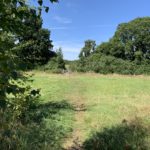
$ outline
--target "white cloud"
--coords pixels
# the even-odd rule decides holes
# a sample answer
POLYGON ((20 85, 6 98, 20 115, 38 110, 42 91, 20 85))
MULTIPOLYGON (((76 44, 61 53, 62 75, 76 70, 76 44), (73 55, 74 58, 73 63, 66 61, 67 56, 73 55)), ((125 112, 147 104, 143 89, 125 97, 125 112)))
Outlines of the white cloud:
POLYGON ((71 60, 79 59, 78 58, 78 56, 82 47, 83 47, 83 44, 78 43, 80 42, 74 41, 75 42, 71 41, 72 42, 68 41, 57 41, 53 43, 54 47, 54 51, 55 50, 61 47, 62 48, 63 56, 64 54, 64 59, 71 60))
POLYGON ((83 44, 80 44, 80 43, 76 41, 71 41, 73 42, 69 41, 57 41, 53 43, 54 45, 54 50, 60 47, 62 48, 62 51, 67 52, 72 52, 79 53, 81 49, 83 46, 83 44))
POLYGON ((64 24, 68 24, 72 23, 72 20, 68 18, 58 16, 54 16, 53 19, 58 22, 64 24))
POLYGON ((63 27, 51 27, 50 30, 67 30, 69 28, 65 27, 61 26, 63 27))
POLYGON ((78 5, 75 1, 71 0, 73 1, 69 0, 63 0, 66 1, 65 4, 65 8, 70 10, 68 11, 71 12, 75 14, 78 14, 79 13, 78 6, 78 5))
POLYGON ((91 29, 96 28, 110 28, 114 27, 113 28, 118 26, 111 24, 113 25, 109 24, 102 24, 100 25, 92 25, 86 26, 74 27, 76 26, 68 27, 64 26, 52 27, 49 29, 54 30, 71 30, 84 29, 90 29, 93 28, 91 29))

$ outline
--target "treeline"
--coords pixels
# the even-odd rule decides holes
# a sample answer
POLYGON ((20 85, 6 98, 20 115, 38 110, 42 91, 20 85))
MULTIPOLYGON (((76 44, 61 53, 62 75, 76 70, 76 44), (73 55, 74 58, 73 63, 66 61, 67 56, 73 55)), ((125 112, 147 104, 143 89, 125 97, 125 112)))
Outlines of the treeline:
MULTIPOLYGON (((15 48, 17 44, 16 52, 16 56, 25 64, 26 68, 26 70, 35 69, 45 70, 49 70, 52 72, 60 72, 65 68, 64 64, 62 51, 61 48, 60 48, 55 51, 54 52, 53 47, 52 40, 50 40, 50 32, 48 29, 44 29, 42 26, 42 19, 40 15, 37 15, 37 11, 32 9, 33 10, 29 10, 32 12, 32 16, 31 14, 24 17, 23 25, 24 27, 24 32, 20 32, 22 33, 17 37, 17 43, 15 46, 15 48)), ((15 42, 12 39, 13 43, 15 42)))
POLYGON ((87 72, 93 72, 105 74, 109 73, 128 74, 150 74, 150 17, 145 17, 143 18, 138 18, 128 23, 123 23, 118 26, 117 30, 112 38, 107 42, 105 42, 97 46, 96 45, 95 41, 91 40, 89 40, 85 41, 85 45, 82 49, 79 56, 79 60, 74 62, 75 63, 71 63, 70 68, 72 71, 87 72))

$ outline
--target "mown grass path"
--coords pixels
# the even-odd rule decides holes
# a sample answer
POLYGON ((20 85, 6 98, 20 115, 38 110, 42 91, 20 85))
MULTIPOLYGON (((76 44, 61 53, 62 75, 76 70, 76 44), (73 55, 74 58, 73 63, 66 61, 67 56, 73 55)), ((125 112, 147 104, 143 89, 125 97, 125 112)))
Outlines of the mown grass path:
POLYGON ((69 75, 68 74, 68 78, 71 83, 71 87, 70 87, 72 90, 71 95, 70 93, 66 94, 66 98, 70 100, 71 104, 74 106, 75 112, 75 120, 73 128, 73 131, 71 137, 66 140, 65 147, 66 149, 70 149, 76 144, 82 144, 83 140, 85 136, 85 129, 86 131, 84 124, 85 124, 84 119, 85 121, 85 113, 87 109, 86 100, 86 89, 87 87, 83 80, 79 79, 80 78, 75 78, 69 75))

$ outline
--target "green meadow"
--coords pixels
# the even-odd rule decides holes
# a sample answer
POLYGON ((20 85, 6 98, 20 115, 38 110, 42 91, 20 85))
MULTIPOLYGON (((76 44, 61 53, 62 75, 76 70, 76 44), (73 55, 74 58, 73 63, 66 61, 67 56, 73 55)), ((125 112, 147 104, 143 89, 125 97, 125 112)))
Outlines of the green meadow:
MULTIPOLYGON (((106 137, 110 137, 109 132, 115 137, 115 133, 119 138, 114 137, 111 139, 115 139, 121 138, 125 134, 125 138, 130 145, 135 144, 136 149, 141 141, 136 143, 130 143, 132 138, 135 139, 132 141, 136 142, 136 138, 142 137, 146 138, 146 146, 149 146, 150 141, 148 136, 144 135, 145 128, 136 136, 132 137, 134 135, 136 134, 136 130, 132 135, 132 126, 134 123, 141 122, 144 127, 149 128, 150 120, 150 76, 135 76, 113 75, 102 75, 90 73, 84 74, 80 74, 78 73, 58 75, 35 71, 36 72, 32 72, 34 80, 32 84, 33 87, 41 89, 40 103, 45 104, 55 104, 51 105, 51 109, 56 109, 56 113, 52 114, 55 117, 45 118, 47 122, 47 126, 49 129, 49 122, 55 122, 55 126, 61 129, 59 133, 59 138, 62 142, 63 147, 67 149, 73 145, 80 146, 84 144, 89 139, 93 137, 98 133, 102 136, 104 131, 107 130, 106 137), (126 130, 130 125, 131 123, 131 130, 129 127, 129 134, 131 133, 129 138, 129 143, 126 137, 128 135, 126 130), (125 126, 125 130, 121 128, 125 126)), ((90 142, 87 142, 88 147, 90 150, 90 142)), ((134 128, 138 130, 141 125, 138 125, 137 128, 134 128)), ((97 149, 95 148, 92 146, 93 149, 97 149)), ((121 146, 118 148, 121 149, 121 146)), ((115 144, 113 147, 115 148, 115 144)))

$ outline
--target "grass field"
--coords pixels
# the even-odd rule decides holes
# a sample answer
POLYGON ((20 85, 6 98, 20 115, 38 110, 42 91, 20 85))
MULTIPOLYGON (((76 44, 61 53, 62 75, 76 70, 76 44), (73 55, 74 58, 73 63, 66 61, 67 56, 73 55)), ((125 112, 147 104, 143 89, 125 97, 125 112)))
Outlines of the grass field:
MULTIPOLYGON (((72 146, 74 141, 78 141, 79 145, 83 143, 96 132, 102 132, 105 128, 110 129, 118 126, 124 122, 133 120, 137 120, 134 118, 141 118, 145 126, 150 126, 150 76, 132 76, 110 75, 86 74, 71 74, 57 75, 40 72, 34 72, 33 80, 34 78, 33 86, 41 89, 41 103, 52 103, 56 104, 55 107, 59 113, 56 113, 54 119, 55 123, 60 127, 63 128, 63 134, 62 139, 64 147, 68 148, 72 146), (66 109, 65 105, 70 106, 70 109, 66 109)), ((47 117, 47 122, 49 122, 49 120, 47 117)), ((48 127, 49 123, 47 123, 48 127)))

